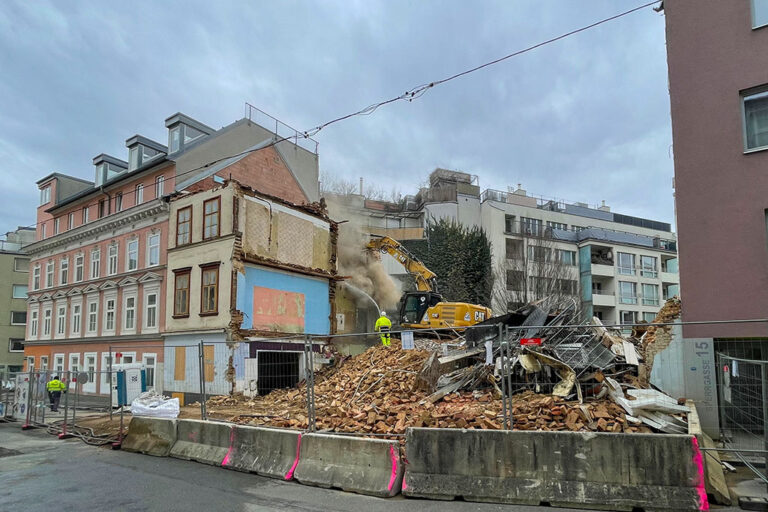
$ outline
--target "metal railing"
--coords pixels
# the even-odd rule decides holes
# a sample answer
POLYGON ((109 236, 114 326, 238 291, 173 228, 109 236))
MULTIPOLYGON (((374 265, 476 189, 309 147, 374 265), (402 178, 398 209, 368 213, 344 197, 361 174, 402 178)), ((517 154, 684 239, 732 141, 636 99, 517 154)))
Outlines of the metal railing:
POLYGON ((279 137, 284 137, 294 144, 317 155, 319 143, 315 139, 305 136, 303 132, 283 122, 251 104, 246 102, 244 106, 244 117, 270 130, 279 137), (274 130, 270 127, 274 123, 274 130))

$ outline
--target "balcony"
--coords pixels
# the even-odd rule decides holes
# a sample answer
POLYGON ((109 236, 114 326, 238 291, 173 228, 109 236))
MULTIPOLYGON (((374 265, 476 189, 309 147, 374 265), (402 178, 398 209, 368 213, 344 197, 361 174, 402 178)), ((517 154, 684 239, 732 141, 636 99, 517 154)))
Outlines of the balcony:
POLYGON ((592 300, 593 306, 598 306, 615 307, 616 303, 615 301, 615 297, 613 294, 593 293, 592 300))
POLYGON ((592 275, 610 277, 615 277, 615 272, 613 265, 596 264, 592 263, 591 266, 591 271, 592 275))
POLYGON ((672 283, 676 284, 679 283, 679 275, 678 273, 668 272, 661 272, 660 275, 662 282, 667 283, 672 283))

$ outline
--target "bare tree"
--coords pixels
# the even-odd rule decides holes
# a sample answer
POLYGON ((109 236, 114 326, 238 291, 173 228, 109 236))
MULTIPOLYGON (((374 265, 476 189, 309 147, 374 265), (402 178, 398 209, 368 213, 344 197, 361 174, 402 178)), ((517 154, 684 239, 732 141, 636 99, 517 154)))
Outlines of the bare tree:
POLYGON ((493 299, 494 311, 504 311, 515 308, 527 303, 547 298, 559 303, 579 296, 579 277, 575 251, 558 247, 550 229, 546 232, 531 234, 524 231, 520 236, 506 238, 503 257, 498 259, 494 271, 496 284, 493 299))
MULTIPOLYGON (((320 178, 320 188, 321 194, 328 193, 339 195, 343 195, 360 194, 360 189, 359 182, 337 176, 327 171, 321 171, 320 178)), ((364 182, 362 195, 368 199, 398 203, 402 201, 402 194, 398 188, 394 187, 388 190, 378 185, 364 182)))

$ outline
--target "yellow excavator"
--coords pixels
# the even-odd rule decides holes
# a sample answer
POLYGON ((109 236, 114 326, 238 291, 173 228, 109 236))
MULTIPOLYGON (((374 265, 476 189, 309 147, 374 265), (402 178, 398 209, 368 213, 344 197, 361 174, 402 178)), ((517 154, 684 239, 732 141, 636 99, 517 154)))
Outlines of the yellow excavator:
POLYGON ((411 329, 420 329, 446 327, 466 327, 483 321, 491 317, 492 313, 490 308, 474 304, 459 302, 445 302, 436 289, 436 274, 430 270, 401 244, 397 241, 387 236, 373 238, 367 245, 367 249, 372 252, 388 253, 396 259, 416 281, 417 291, 405 292, 401 299, 398 320, 401 327, 411 329))

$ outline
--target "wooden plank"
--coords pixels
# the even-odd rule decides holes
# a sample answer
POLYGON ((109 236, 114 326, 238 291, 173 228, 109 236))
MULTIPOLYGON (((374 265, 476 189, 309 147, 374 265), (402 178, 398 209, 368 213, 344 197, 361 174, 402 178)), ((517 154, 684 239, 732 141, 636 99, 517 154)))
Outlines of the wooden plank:
POLYGON ((214 378, 214 345, 204 345, 204 376, 205 382, 213 382, 214 378))
POLYGON ((175 347, 174 370, 174 380, 179 381, 185 381, 186 357, 186 347, 182 346, 180 347, 175 347))

